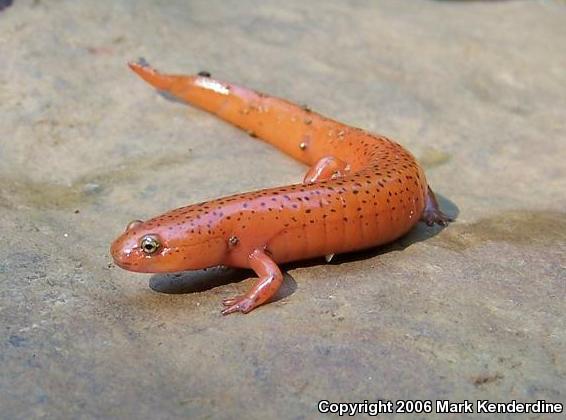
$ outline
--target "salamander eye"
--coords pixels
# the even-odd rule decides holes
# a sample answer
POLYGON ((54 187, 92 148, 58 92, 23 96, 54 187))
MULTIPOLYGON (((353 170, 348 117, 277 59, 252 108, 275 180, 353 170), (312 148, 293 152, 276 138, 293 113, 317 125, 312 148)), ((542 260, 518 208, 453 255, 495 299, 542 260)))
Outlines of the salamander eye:
POLYGON ((161 245, 159 241, 156 237, 155 235, 146 235, 141 238, 140 245, 140 247, 144 253, 149 255, 154 253, 159 249, 161 245))

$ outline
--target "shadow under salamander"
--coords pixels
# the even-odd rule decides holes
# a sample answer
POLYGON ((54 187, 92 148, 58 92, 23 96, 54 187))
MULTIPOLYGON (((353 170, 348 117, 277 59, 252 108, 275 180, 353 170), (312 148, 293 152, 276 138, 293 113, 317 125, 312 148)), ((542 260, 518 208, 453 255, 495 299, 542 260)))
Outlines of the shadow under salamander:
MULTIPOLYGON (((222 267, 214 267, 214 268, 176 273, 164 273, 154 274, 149 281, 149 287, 156 292, 171 294, 183 294, 201 292, 217 287, 238 282, 256 276, 251 270, 222 267)), ((392 243, 382 246, 345 254, 336 255, 329 264, 334 265, 371 258, 395 250, 402 250, 413 244, 434 237, 445 227, 437 226, 431 227, 419 222, 410 232, 392 243)), ((271 302, 277 301, 293 294, 297 287, 296 281, 285 271, 283 284, 271 302)), ((460 211, 455 204, 437 193, 437 198, 442 209, 450 216, 456 219, 460 211)), ((283 268, 288 270, 300 267, 310 267, 325 263, 323 257, 309 260, 284 264, 283 268)))
MULTIPOLYGON (((224 267, 216 267, 208 269, 175 273, 154 274, 149 281, 149 287, 157 292, 169 294, 184 294, 200 292, 221 286, 242 281, 255 276, 254 272, 250 270, 224 267)), ((291 295, 295 292, 297 285, 294 279, 288 273, 284 272, 283 284, 270 302, 274 302, 291 295)))

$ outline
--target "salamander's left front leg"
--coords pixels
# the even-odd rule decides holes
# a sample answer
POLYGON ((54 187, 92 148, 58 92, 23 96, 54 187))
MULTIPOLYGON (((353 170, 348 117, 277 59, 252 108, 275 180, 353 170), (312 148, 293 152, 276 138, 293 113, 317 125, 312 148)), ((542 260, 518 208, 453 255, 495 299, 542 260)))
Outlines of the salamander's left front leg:
POLYGON ((276 293, 283 281, 283 276, 277 264, 262 250, 257 249, 249 256, 250 268, 254 270, 259 278, 256 284, 244 295, 232 298, 224 299, 223 303, 226 307, 221 314, 226 315, 235 312, 247 313, 264 303, 276 293))

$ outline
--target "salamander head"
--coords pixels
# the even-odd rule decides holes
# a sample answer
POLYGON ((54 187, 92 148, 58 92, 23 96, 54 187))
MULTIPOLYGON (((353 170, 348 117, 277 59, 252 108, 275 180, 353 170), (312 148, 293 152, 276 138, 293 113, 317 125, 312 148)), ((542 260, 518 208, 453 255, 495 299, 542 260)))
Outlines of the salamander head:
POLYGON ((130 271, 151 273, 166 272, 175 272, 187 270, 201 269, 222 264, 227 248, 226 240, 222 237, 206 235, 201 229, 189 229, 186 223, 181 223, 175 218, 168 219, 162 216, 144 222, 137 220, 133 221, 128 224, 124 233, 112 243, 110 251, 115 263, 120 267, 130 271))

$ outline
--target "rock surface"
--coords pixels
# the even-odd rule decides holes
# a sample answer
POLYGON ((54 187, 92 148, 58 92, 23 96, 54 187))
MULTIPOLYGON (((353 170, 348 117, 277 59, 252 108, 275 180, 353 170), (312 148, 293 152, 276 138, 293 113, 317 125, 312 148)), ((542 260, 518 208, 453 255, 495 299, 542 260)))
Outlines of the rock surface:
POLYGON ((562 1, 451 2, 447 1, 260 1, 63 1, 17 0, 0 12, 0 298, 0 417, 8 419, 51 418, 314 418, 318 400, 346 401, 414 399, 566 401, 566 24, 566 4, 562 1), (178 206, 244 190, 298 182, 306 168, 209 115, 163 99, 132 74, 124 63, 141 56, 167 72, 190 73, 205 69, 218 77, 281 96, 343 121, 399 139, 424 163, 430 183, 440 194, 442 206, 459 220, 442 231, 421 226, 396 243, 378 250, 289 266, 280 299, 245 316, 220 316, 220 299, 248 290, 253 280, 248 272, 213 270, 176 276, 138 275, 111 266, 108 245, 130 219, 145 218, 178 206))

